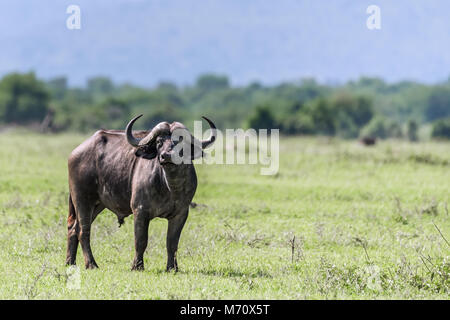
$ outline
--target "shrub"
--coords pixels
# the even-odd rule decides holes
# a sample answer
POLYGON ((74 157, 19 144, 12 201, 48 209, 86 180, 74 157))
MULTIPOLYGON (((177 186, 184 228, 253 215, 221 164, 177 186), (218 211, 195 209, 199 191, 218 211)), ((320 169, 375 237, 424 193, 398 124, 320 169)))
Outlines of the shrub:
POLYGON ((385 118, 380 116, 376 116, 361 130, 360 135, 361 136, 374 137, 382 139, 391 138, 401 138, 402 134, 400 125, 396 122, 385 118))
POLYGON ((248 122, 248 127, 255 129, 268 129, 275 128, 277 127, 277 123, 273 114, 269 106, 260 106, 256 107, 255 112, 249 117, 248 122))
POLYGON ((379 116, 378 116, 373 119, 361 130, 360 135, 360 136, 364 136, 373 137, 384 139, 388 137, 388 132, 385 119, 379 116))
POLYGON ((435 87, 432 91, 429 97, 427 106, 425 112, 427 119, 431 121, 450 116, 450 107, 449 109, 450 101, 450 87, 439 86, 441 87, 435 87))
POLYGON ((441 119, 434 122, 432 129, 432 137, 437 138, 441 138, 450 139, 450 118, 445 118, 447 119, 441 119))
POLYGON ((0 121, 7 123, 27 124, 35 122, 41 122, 47 113, 50 96, 46 88, 44 83, 36 78, 34 73, 21 74, 14 73, 4 76, 0 83, 0 121))
POLYGON ((418 126, 417 122, 413 120, 409 120, 407 124, 407 136, 410 142, 411 141, 417 141, 418 139, 417 130, 418 132, 418 126))

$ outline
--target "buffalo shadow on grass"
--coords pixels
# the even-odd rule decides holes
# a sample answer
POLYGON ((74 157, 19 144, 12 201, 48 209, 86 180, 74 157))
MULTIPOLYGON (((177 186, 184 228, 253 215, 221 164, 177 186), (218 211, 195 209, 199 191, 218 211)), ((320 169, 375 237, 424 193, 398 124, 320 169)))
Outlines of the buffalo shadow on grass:
POLYGON ((167 272, 163 269, 152 270, 151 272, 155 272, 157 274, 167 274, 171 273, 175 275, 178 274, 188 275, 191 274, 200 274, 208 276, 225 277, 229 277, 231 278, 235 277, 258 278, 263 278, 270 279, 274 277, 268 272, 261 269, 250 270, 246 271, 240 270, 238 268, 226 267, 222 268, 220 267, 218 268, 206 268, 202 269, 192 270, 181 269, 176 272, 167 272))

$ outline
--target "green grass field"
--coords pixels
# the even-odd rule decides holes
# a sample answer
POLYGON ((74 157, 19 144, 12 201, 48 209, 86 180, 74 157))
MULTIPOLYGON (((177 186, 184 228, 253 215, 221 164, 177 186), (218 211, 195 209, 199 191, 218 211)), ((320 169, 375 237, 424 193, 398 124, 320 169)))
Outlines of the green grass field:
POLYGON ((79 135, 46 135, 12 132, 0 134, 0 299, 448 299, 450 283, 450 247, 445 238, 450 241, 450 143, 410 143, 395 141, 382 142, 372 148, 366 148, 353 141, 330 140, 321 138, 284 138, 281 142, 280 171, 276 176, 260 176, 258 166, 217 166, 197 165, 199 184, 194 201, 200 205, 192 210, 181 236, 178 258, 180 273, 165 273, 166 254, 165 241, 167 220, 155 219, 150 224, 149 245, 145 255, 146 271, 130 272, 134 249, 132 217, 128 217, 120 229, 112 212, 104 211, 93 224, 92 249, 100 270, 85 270, 80 247, 78 253, 80 287, 74 289, 65 266, 67 202, 67 155, 86 137, 79 135))

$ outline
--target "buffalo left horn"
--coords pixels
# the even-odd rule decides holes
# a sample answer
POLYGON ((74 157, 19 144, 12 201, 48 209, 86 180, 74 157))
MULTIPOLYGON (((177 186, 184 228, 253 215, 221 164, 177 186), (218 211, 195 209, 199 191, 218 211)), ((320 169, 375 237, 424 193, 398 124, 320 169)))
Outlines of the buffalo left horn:
POLYGON ((202 117, 203 119, 207 121, 211 129, 211 136, 206 140, 201 141, 202 149, 204 149, 213 144, 216 138, 217 134, 216 129, 217 131, 216 127, 212 121, 207 118, 203 116, 202 117))
POLYGON ((211 130, 211 134, 209 138, 205 140, 201 141, 200 141, 191 134, 189 133, 187 128, 182 124, 177 122, 174 126, 173 129, 177 129, 186 130, 187 135, 183 135, 186 139, 186 143, 191 144, 193 144, 204 149, 211 145, 215 141, 217 134, 216 129, 217 131, 217 129, 213 122, 207 118, 205 117, 201 117, 206 120, 210 126, 211 130))

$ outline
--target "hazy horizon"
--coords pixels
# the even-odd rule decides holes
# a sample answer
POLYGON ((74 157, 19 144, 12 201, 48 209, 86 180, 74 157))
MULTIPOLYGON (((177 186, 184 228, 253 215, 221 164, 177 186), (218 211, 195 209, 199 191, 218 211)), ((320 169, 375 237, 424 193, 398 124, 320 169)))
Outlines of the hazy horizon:
POLYGON ((12 71, 22 72, 35 71, 38 77, 48 79, 59 76, 67 76, 70 85, 83 86, 88 78, 101 75, 110 77, 117 83, 131 83, 142 86, 153 86, 162 81, 170 81, 182 85, 192 84, 200 74, 213 73, 227 75, 233 85, 243 85, 256 81, 266 85, 312 77, 322 83, 341 83, 364 76, 378 77, 390 82, 406 80, 427 83, 435 83, 447 80, 450 73, 450 44, 448 38, 450 3, 443 1, 424 2, 419 0, 411 1, 351 1, 339 0, 332 3, 287 0, 278 2, 276 6, 260 1, 244 2, 234 1, 205 1, 201 3, 190 1, 116 1, 112 3, 104 1, 47 1, 37 3, 30 1, 18 1, 0 4, 0 24, 3 45, 0 51, 0 77, 12 71), (381 7, 381 30, 369 30, 366 26, 367 14, 366 9, 371 3, 381 7), (67 8, 71 3, 81 7, 81 30, 66 29, 67 8))

